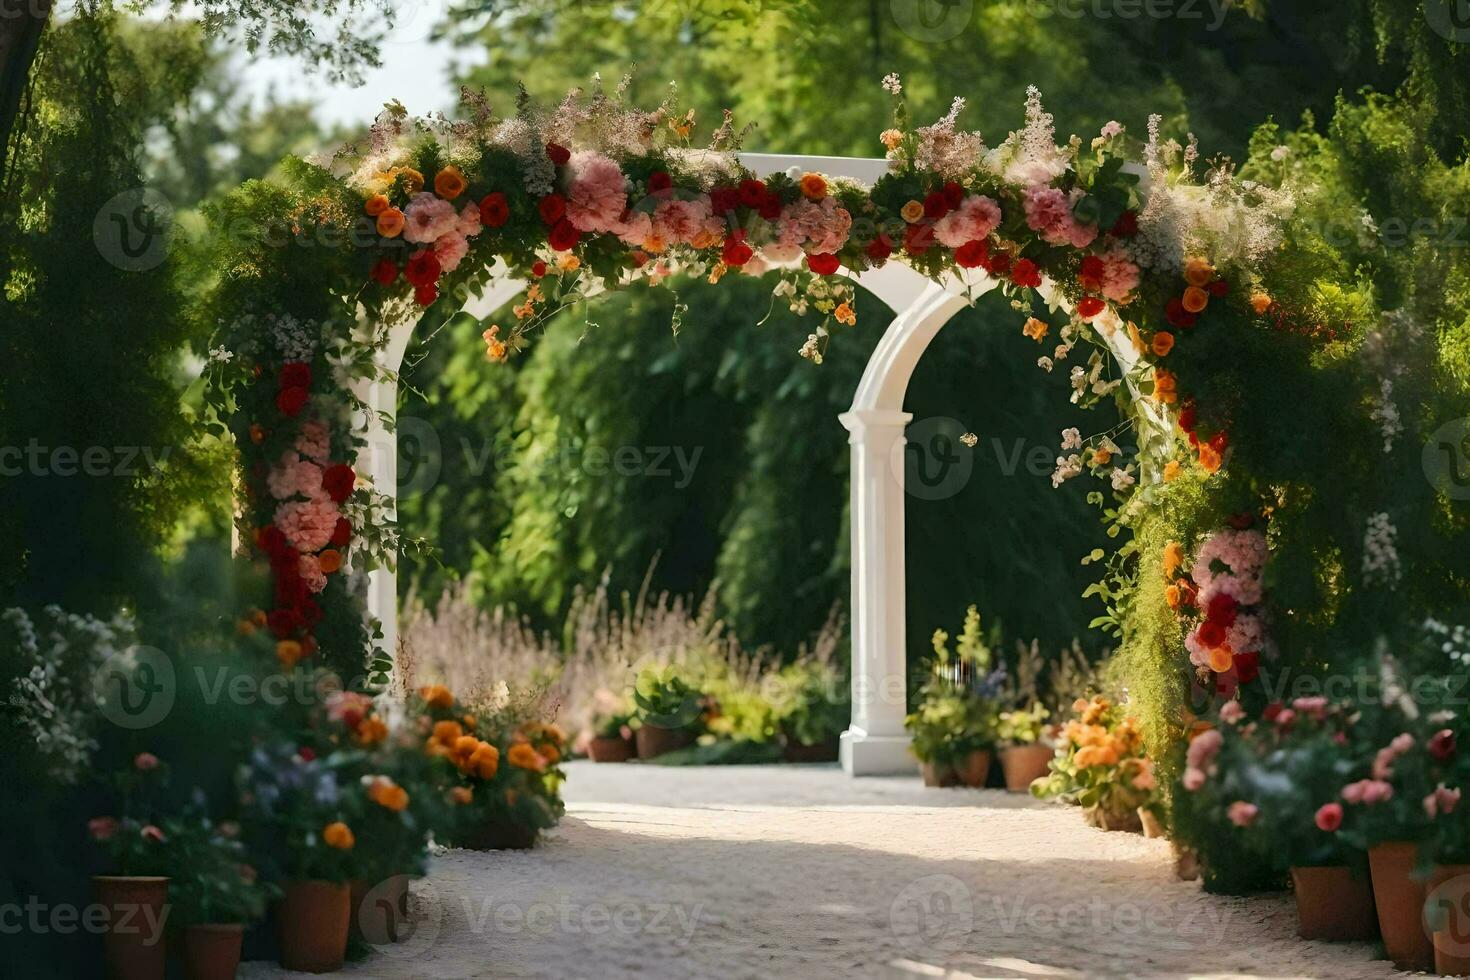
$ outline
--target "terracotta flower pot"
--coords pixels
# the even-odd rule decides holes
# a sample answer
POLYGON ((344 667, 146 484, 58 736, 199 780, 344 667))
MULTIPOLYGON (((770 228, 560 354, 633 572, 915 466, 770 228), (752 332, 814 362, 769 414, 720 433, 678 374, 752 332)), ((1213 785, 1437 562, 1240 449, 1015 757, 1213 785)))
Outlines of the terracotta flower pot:
POLYGON ((1304 939, 1334 941, 1354 941, 1375 939, 1378 934, 1378 919, 1375 911, 1372 885, 1365 873, 1355 876, 1347 866, 1292 867, 1291 871, 1299 922, 1298 934, 1304 939))
POLYGON ((1431 931, 1435 972, 1446 975, 1470 975, 1470 907, 1470 865, 1436 866, 1428 883, 1425 910, 1426 927, 1431 931))
POLYGON ((332 972, 341 968, 344 962, 352 913, 350 884, 318 880, 303 880, 289 883, 277 911, 280 945, 280 964, 288 969, 314 973, 332 972))
POLYGON ((169 878, 154 876, 95 876, 93 880, 97 901, 108 910, 108 927, 104 937, 104 958, 107 976, 113 980, 163 980, 166 962, 166 945, 163 931, 169 878))
POLYGON ((947 762, 926 761, 921 763, 921 769, 924 785, 928 787, 951 787, 959 784, 959 777, 951 763, 947 762))
POLYGON ((816 763, 837 761, 838 755, 838 742, 835 738, 812 745, 805 745, 792 741, 786 742, 783 749, 783 757, 787 762, 798 763, 816 763))
POLYGON ((1369 850, 1371 877, 1379 927, 1388 956, 1402 970, 1431 970, 1434 965, 1434 947, 1422 921, 1427 886, 1411 876, 1415 864, 1417 845, 1412 842, 1399 841, 1377 844, 1369 850))
POLYGON ((594 762, 605 763, 626 762, 634 756, 634 746, 628 741, 618 736, 593 738, 588 745, 588 755, 594 762))
POLYGON ((695 739, 693 732, 687 729, 670 729, 645 723, 636 730, 636 742, 638 756, 643 759, 651 759, 677 749, 683 748, 693 743, 695 739))
POLYGON ((233 980, 240 961, 244 928, 243 923, 193 924, 185 929, 183 940, 183 959, 185 976, 190 980, 233 980))
POLYGON ((985 786, 991 766, 992 754, 990 750, 975 750, 958 760, 955 767, 961 782, 967 787, 980 788, 985 786))
POLYGON ((1105 831, 1116 831, 1134 833, 1142 833, 1142 823, 1137 810, 1115 812, 1101 806, 1093 806, 1085 809, 1084 814, 1088 823, 1105 831))
POLYGON ((404 926, 408 912, 409 876, 400 874, 390 876, 380 882, 364 879, 354 879, 351 883, 351 934, 359 937, 371 945, 377 946, 397 942, 408 934, 404 926))
POLYGON ((1166 827, 1154 812, 1146 807, 1140 807, 1136 810, 1143 834, 1146 838, 1155 839, 1167 837, 1166 827))
POLYGON ((1002 749, 1000 755, 1007 790, 1011 792, 1027 792, 1032 782, 1048 774, 1049 765, 1055 754, 1051 747, 1040 744, 1010 746, 1002 749))

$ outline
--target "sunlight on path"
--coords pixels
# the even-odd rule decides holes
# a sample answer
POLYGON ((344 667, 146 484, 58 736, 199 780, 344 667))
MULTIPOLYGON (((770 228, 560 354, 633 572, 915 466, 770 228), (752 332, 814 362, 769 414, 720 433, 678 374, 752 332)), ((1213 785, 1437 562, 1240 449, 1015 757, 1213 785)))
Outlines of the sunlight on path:
MULTIPOLYGON (((995 791, 924 790, 917 778, 849 780, 834 767, 715 767, 699 769, 572 763, 566 790, 569 816, 543 847, 528 853, 450 851, 435 859, 430 877, 414 887, 426 919, 413 939, 348 968, 350 975, 381 977, 1010 977, 1398 977, 1371 946, 1306 943, 1294 937, 1294 911, 1287 897, 1241 899, 1207 896, 1171 875, 1167 843, 1087 828, 1077 811, 995 791)), ((244 977, 285 977, 278 969, 252 963, 244 977)))

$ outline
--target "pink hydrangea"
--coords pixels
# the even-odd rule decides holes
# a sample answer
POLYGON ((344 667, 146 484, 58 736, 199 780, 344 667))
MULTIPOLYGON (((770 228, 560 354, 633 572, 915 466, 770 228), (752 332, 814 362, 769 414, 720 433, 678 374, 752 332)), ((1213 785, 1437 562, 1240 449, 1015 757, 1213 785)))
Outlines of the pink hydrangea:
POLYGON ((308 460, 300 459, 296 453, 287 451, 276 466, 271 469, 267 477, 267 484, 272 496, 278 500, 284 500, 298 495, 307 497, 311 497, 321 493, 322 467, 308 460))
POLYGON ((326 546, 330 541, 340 514, 339 507, 326 495, 319 495, 305 501, 288 501, 279 505, 275 511, 273 522, 286 538, 289 544, 299 552, 317 552, 326 546))
POLYGON ((468 244, 467 239, 456 231, 442 236, 435 241, 433 247, 433 253, 443 271, 447 272, 455 270, 468 252, 468 244))
POLYGON ((1072 206, 1083 196, 1080 189, 1074 190, 1071 195, 1057 188, 1044 184, 1033 184, 1026 189, 1023 196, 1023 206, 1028 226, 1039 233, 1045 241, 1057 245, 1070 245, 1075 248, 1083 248, 1091 244, 1097 234, 1096 225, 1078 223, 1072 212, 1072 206))
POLYGON ((460 235, 469 238, 476 236, 482 229, 479 206, 472 202, 467 204, 460 211, 455 231, 460 235))
POLYGON ((1138 286, 1140 279, 1140 269, 1129 257, 1125 250, 1116 247, 1099 256, 1103 263, 1101 291, 1105 297, 1116 302, 1124 302, 1138 286))
POLYGON ((1441 814, 1448 815, 1454 811, 1461 797, 1461 790, 1457 788, 1453 789, 1447 789, 1442 782, 1437 788, 1425 797, 1422 803, 1426 815, 1432 819, 1441 814))
POLYGON ((711 215, 709 198, 702 197, 689 200, 672 199, 661 202, 654 211, 652 222, 653 234, 668 244, 690 244, 701 238, 718 236, 723 228, 722 223, 711 215))
POLYGON ((325 463, 330 453, 330 430, 324 422, 312 418, 301 425, 294 447, 299 454, 318 463, 325 463))
POLYGON ((1258 653, 1265 647, 1267 638, 1264 624, 1260 616, 1248 613, 1238 613, 1234 622, 1226 630, 1226 645, 1235 653, 1258 653))
POLYGON ((1246 801, 1238 800, 1230 804, 1227 810, 1228 818, 1234 826, 1242 828, 1251 825, 1260 810, 1255 804, 1246 801))
POLYGON ((777 243, 787 246, 796 245, 813 254, 836 253, 845 245, 851 228, 851 215, 846 209, 839 206, 834 198, 828 197, 818 202, 802 199, 784 207, 778 219, 777 243))
POLYGON ((969 195, 961 202, 960 206, 938 220, 934 226, 934 237, 943 245, 952 249, 958 248, 972 241, 981 241, 988 237, 1000 223, 1002 215, 999 205, 990 197, 982 195, 969 195))
POLYGON ((579 151, 572 156, 568 166, 566 217, 577 230, 590 233, 611 231, 620 224, 627 205, 627 181, 618 164, 607 156, 593 151, 579 151))
POLYGON ((626 244, 639 248, 644 247, 653 234, 652 219, 650 213, 639 211, 629 211, 622 215, 616 223, 608 229, 626 244))
POLYGON ((459 216, 452 203, 431 193, 423 192, 413 196, 405 212, 406 221, 403 236, 409 242, 424 244, 431 243, 442 236, 456 230, 459 222, 459 216))
POLYGON ((299 558, 298 566, 300 577, 311 593, 319 593, 326 588, 326 575, 322 570, 317 556, 312 554, 302 554, 299 558))

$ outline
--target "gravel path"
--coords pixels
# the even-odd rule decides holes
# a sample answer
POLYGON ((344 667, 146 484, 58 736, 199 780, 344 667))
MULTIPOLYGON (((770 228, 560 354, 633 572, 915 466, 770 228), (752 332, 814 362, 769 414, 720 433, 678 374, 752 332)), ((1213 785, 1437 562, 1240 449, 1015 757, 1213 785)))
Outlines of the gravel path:
MULTIPOLYGON (((527 853, 449 851, 434 859, 431 875, 413 887, 422 920, 414 937, 347 968, 347 975, 379 977, 489 978, 862 977, 1269 977, 1374 978, 1399 976, 1371 945, 1307 943, 1297 939, 1290 897, 1225 898, 1210 896, 1172 876, 1167 843, 1087 828, 1077 811, 995 791, 925 790, 916 778, 849 779, 833 766, 676 768, 572 763, 566 788, 569 815, 541 848, 527 853)), ((249 979, 294 976, 261 963, 241 969, 249 979)))

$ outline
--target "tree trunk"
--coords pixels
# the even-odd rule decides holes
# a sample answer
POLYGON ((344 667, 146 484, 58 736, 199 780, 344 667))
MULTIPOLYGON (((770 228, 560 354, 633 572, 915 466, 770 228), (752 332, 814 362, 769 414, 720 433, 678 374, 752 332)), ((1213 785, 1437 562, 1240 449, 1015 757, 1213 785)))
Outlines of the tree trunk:
POLYGON ((0 0, 0 186, 4 185, 10 156, 8 149, 30 73, 52 10, 53 0, 0 0))

